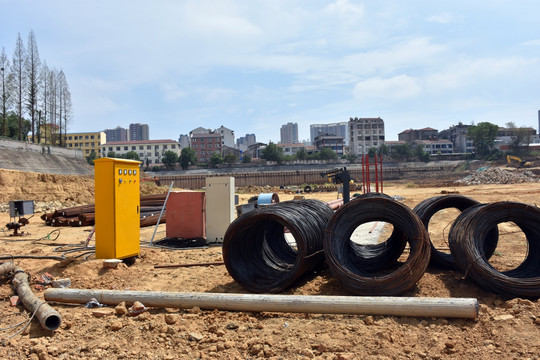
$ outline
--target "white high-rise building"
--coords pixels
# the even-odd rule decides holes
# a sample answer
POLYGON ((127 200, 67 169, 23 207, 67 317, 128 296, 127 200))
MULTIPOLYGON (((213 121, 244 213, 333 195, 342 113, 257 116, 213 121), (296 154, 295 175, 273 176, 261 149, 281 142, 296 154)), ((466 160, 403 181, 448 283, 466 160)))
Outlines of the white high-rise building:
POLYGON ((351 117, 348 123, 349 127, 349 152, 358 155, 367 154, 371 147, 378 147, 384 143, 385 139, 384 121, 380 118, 353 118, 351 117))
POLYGON ((293 144, 298 143, 298 124, 296 123, 287 123, 286 125, 282 125, 280 132, 280 142, 283 144, 293 144))

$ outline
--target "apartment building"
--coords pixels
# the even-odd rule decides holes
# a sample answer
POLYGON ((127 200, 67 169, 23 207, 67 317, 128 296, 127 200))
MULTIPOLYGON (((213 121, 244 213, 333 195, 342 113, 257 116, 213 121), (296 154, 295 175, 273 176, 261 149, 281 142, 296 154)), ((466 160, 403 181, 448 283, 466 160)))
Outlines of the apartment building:
POLYGON ((144 165, 149 164, 158 164, 162 163, 161 159, 166 151, 174 151, 179 157, 180 153, 180 145, 176 141, 168 139, 163 140, 149 140, 108 142, 102 145, 100 153, 102 157, 106 157, 109 152, 114 152, 116 156, 120 155, 124 155, 131 151, 135 151, 144 165))
POLYGON ((326 148, 333 150, 340 158, 344 153, 344 138, 341 136, 326 134, 315 137, 315 147, 319 150, 326 148))
POLYGON ((359 155, 367 154, 371 147, 378 147, 385 143, 385 134, 384 121, 380 117, 376 118, 353 118, 351 117, 348 123, 349 129, 349 145, 350 153, 359 155))
POLYGON ((82 150, 83 155, 85 159, 89 157, 94 150, 97 158, 101 157, 101 146, 106 143, 106 136, 105 132, 101 131, 102 132, 92 132, 70 133, 63 135, 65 144, 68 149, 77 149, 82 150))
POLYGON ((190 140, 191 146, 195 153, 199 163, 208 163, 213 153, 217 152, 222 155, 223 153, 223 138, 221 133, 193 133, 192 131, 190 140))

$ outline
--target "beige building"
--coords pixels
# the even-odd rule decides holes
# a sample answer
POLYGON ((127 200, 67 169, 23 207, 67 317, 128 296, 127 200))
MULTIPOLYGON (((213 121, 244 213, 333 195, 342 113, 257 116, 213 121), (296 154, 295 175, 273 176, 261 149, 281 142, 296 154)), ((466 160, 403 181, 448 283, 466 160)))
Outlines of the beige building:
POLYGON ((349 145, 350 151, 348 152, 358 155, 367 154, 371 147, 376 147, 376 148, 385 143, 385 131, 383 119, 379 118, 350 118, 349 124, 349 145))
POLYGON ((69 133, 64 135, 64 139, 67 149, 77 149, 82 150, 84 158, 88 158, 91 154, 93 149, 94 152, 95 150, 96 158, 99 158, 101 153, 101 145, 106 143, 106 137, 105 132, 99 132, 69 133))
POLYGON ((179 156, 181 152, 180 146, 177 141, 167 139, 163 140, 150 140, 128 141, 124 141, 108 142, 101 145, 101 156, 106 157, 109 152, 114 152, 116 156, 124 155, 132 151, 136 152, 139 156, 140 160, 144 165, 157 164, 161 164, 163 155, 167 151, 173 151, 179 156))

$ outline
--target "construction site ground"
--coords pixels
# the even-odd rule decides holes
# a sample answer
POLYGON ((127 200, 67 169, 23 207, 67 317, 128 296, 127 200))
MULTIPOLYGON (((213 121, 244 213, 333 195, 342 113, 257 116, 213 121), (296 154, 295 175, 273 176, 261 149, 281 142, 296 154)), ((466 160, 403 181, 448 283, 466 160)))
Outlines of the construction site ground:
MULTIPOLYGON (((193 309, 153 308, 137 316, 119 315, 113 306, 93 309, 74 304, 51 304, 62 316, 62 325, 55 331, 44 331, 35 319, 18 335, 11 337, 19 328, 5 329, 27 320, 31 314, 21 306, 11 306, 9 300, 14 293, 6 278, 0 284, 0 359, 304 359, 540 359, 540 302, 536 299, 506 299, 485 290, 457 271, 429 268, 416 287, 402 295, 416 297, 458 297, 477 298, 480 304, 479 317, 475 319, 425 318, 382 316, 244 312, 193 309)), ((222 248, 171 250, 146 246, 153 234, 154 227, 141 228, 141 254, 132 266, 122 264, 116 269, 104 269, 103 260, 72 258, 62 261, 38 259, 16 259, 18 264, 35 280, 46 272, 57 278, 70 278, 71 288, 156 291, 246 293, 228 274, 225 266, 219 265, 155 269, 155 265, 218 262, 222 260, 222 248)), ((11 200, 35 200, 38 212, 22 230, 30 234, 22 237, 9 237, 10 231, 0 232, 0 255, 60 255, 55 249, 63 244, 81 245, 90 233, 91 227, 48 227, 38 216, 46 209, 93 203, 94 186, 92 177, 27 173, 0 169, 1 204, 11 200)), ((438 180, 429 179, 429 184, 423 184, 421 179, 385 183, 384 192, 397 198, 411 208, 424 199, 443 194, 458 193, 482 202, 515 201, 536 205, 540 202, 540 183, 498 184, 463 186, 451 185, 448 175, 438 180)), ((499 225, 499 244, 490 263, 500 271, 518 266, 528 250, 524 236, 512 222, 499 225)), ((332 276, 328 268, 305 276, 283 294, 308 295, 349 295, 332 276)), ((444 240, 458 211, 449 209, 439 212, 431 221, 429 231, 435 245, 442 250, 448 246, 444 240)), ((337 198, 337 192, 304 194, 306 198, 328 201, 337 198)), ((167 192, 167 187, 160 187, 144 183, 143 194, 167 192)), ((239 193, 241 204, 262 189, 239 193)), ((2 226, 11 221, 5 205, 0 220, 2 226)), ((281 201, 292 199, 296 194, 277 191, 281 201)), ((157 228, 156 240, 165 238, 165 224, 157 228)), ((38 297, 44 296, 32 280, 31 285, 38 297)))

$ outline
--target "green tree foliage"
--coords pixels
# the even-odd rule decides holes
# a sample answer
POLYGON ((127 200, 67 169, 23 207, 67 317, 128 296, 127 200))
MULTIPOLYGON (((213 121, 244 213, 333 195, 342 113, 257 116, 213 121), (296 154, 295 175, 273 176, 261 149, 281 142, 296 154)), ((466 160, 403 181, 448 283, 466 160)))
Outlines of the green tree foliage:
POLYGON ((251 155, 247 154, 244 154, 242 158, 242 163, 251 163, 252 158, 251 155))
POLYGON ((124 155, 124 158, 134 160, 140 161, 139 154, 137 152, 133 151, 130 151, 124 155))
POLYGON ((391 155, 393 159, 404 161, 408 160, 411 156, 411 145, 407 143, 405 144, 395 146, 391 155))
POLYGON ((110 151, 107 153, 107 157, 111 158, 115 158, 117 157, 115 152, 114 151, 110 151))
POLYGON ((482 122, 477 125, 470 126, 467 132, 467 136, 473 140, 475 146, 475 150, 477 157, 487 158, 494 150, 494 145, 495 139, 498 133, 498 126, 494 124, 487 122, 482 122))
POLYGON ((210 162, 211 166, 216 167, 218 165, 223 163, 223 159, 220 153, 216 152, 214 152, 211 156, 210 158, 210 162))
POLYGON ((295 157, 298 160, 306 160, 307 156, 307 153, 305 148, 301 148, 296 152, 295 157))
POLYGON ((178 156, 175 152, 168 150, 170 151, 165 151, 163 155, 162 162, 165 166, 168 169, 172 169, 175 167, 174 166, 178 160, 178 156))
POLYGON ((346 159, 350 162, 351 162, 351 163, 356 161, 358 157, 357 154, 351 153, 350 153, 346 155, 346 159))
POLYGON ((262 152, 261 157, 266 160, 269 161, 275 161, 279 163, 283 162, 283 149, 279 147, 275 144, 271 142, 262 150, 262 152))
POLYGON ((373 157, 377 154, 377 150, 379 150, 375 147, 372 147, 368 149, 368 153, 369 157, 373 157))
POLYGON ((512 137, 511 135, 512 143, 512 148, 515 154, 520 154, 524 149, 528 149, 531 141, 531 135, 529 134, 529 130, 525 127, 517 127, 514 122, 509 122, 505 125, 514 132, 512 137))
POLYGON ((94 161, 97 157, 96 153, 93 149, 90 154, 86 159, 86 160, 90 165, 94 165, 94 161))
POLYGON ((332 149, 328 148, 322 148, 318 153, 318 159, 321 160, 334 160, 338 158, 337 154, 332 149))
POLYGON ((195 164, 197 161, 196 155, 194 150, 188 147, 181 149, 181 154, 178 161, 179 161, 183 170, 188 170, 189 166, 195 164))
POLYGON ((389 153, 389 149, 387 145, 383 144, 381 144, 378 149, 378 153, 382 155, 388 155, 389 153))
POLYGON ((23 141, 26 141, 28 133, 31 129, 31 122, 23 118, 20 120, 18 115, 14 112, 9 112, 6 119, 7 123, 7 132, 6 137, 18 140, 20 133, 23 141), (21 131, 19 131, 19 124, 23 125, 21 131))
POLYGON ((238 161, 237 157, 234 154, 230 153, 224 157, 223 161, 229 165, 230 166, 238 161))

